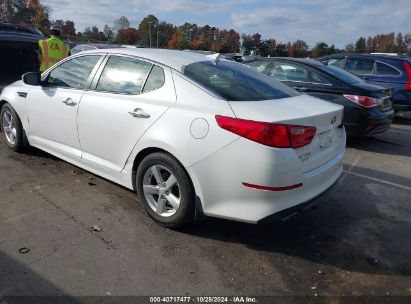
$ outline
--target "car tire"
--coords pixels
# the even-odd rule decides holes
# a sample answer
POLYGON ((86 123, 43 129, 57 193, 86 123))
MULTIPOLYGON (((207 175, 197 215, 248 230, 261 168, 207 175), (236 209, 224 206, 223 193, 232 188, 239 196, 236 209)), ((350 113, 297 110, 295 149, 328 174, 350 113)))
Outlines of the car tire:
POLYGON ((136 188, 139 199, 142 201, 147 212, 154 220, 163 226, 170 228, 177 228, 188 224, 194 220, 195 206, 195 192, 189 176, 183 166, 175 158, 168 154, 159 152, 148 155, 141 162, 138 168, 136 176, 136 188))
POLYGON ((28 147, 28 143, 21 121, 19 117, 13 108, 10 104, 6 103, 1 109, 0 116, 0 123, 1 131, 3 134, 6 143, 9 148, 17 152, 22 152, 28 147))

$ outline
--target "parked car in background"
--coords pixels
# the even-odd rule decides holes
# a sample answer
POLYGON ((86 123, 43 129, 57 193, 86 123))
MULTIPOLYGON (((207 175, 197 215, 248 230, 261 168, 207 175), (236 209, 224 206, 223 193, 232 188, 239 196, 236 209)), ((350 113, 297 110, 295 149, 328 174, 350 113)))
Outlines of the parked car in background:
POLYGON ((38 51, 38 41, 44 38, 43 34, 35 29, 29 27, 5 23, 0 23, 0 92, 7 85, 21 79, 21 75, 27 72, 39 70, 38 51))
POLYGON ((314 203, 336 184, 341 174, 346 138, 342 125, 343 107, 298 92, 239 63, 219 59, 218 55, 207 55, 191 52, 156 49, 123 49, 81 52, 60 62, 44 73, 30 73, 23 76, 23 80, 6 87, 0 97, 1 115, 1 126, 6 144, 13 150, 20 151, 29 144, 92 172, 136 191, 150 216, 165 226, 176 227, 191 221, 199 214, 255 223, 269 216, 292 208, 292 214, 314 203))
POLYGON ((284 58, 252 58, 248 60, 245 56, 246 61, 245 64, 260 72, 265 74, 276 80, 280 81, 298 91, 344 106, 344 124, 347 130, 347 134, 351 136, 367 136, 386 131, 391 125, 394 114, 392 106, 392 90, 378 85, 368 83, 356 76, 333 66, 326 66, 317 61, 308 59, 284 58))
POLYGON ((242 56, 243 58, 243 55, 239 53, 224 53, 226 54, 221 54, 221 56, 225 59, 238 62, 242 62, 243 61, 242 56))
POLYGON ((71 49, 71 53, 72 55, 76 54, 80 52, 92 50, 105 49, 121 48, 123 46, 111 44, 78 44, 72 48, 71 49))
POLYGON ((394 90, 394 102, 393 106, 396 111, 411 111, 411 60, 400 56, 382 55, 352 54, 335 54, 319 58, 318 60, 327 65, 331 65, 336 66, 354 74, 370 82, 388 87, 392 87, 394 90))
POLYGON ((121 45, 121 47, 126 48, 146 48, 145 46, 139 45, 121 45))

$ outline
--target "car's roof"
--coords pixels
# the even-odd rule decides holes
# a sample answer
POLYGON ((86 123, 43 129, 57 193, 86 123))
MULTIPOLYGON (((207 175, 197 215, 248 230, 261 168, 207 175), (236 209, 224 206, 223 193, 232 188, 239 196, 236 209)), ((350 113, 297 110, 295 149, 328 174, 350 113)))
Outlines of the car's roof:
POLYGON ((178 71, 182 72, 184 71, 184 67, 192 63, 204 61, 208 61, 207 55, 194 52, 160 49, 148 48, 114 48, 116 49, 93 50, 82 52, 82 54, 102 53, 115 54, 133 56, 144 58, 157 62, 161 64, 169 67, 178 71))
POLYGON ((89 43, 83 43, 81 44, 77 44, 72 48, 82 47, 86 46, 93 47, 97 49, 105 49, 116 48, 120 48, 123 46, 119 45, 111 44, 107 44, 89 43))
POLYGON ((33 28, 25 26, 8 23, 0 23, 0 40, 6 41, 33 42, 37 43, 39 39, 44 39, 43 34, 39 31, 33 28))
POLYGON ((321 66, 324 65, 320 62, 310 58, 304 58, 284 57, 252 57, 254 58, 249 58, 243 63, 247 64, 247 62, 250 62, 258 60, 269 61, 279 60, 292 61, 301 63, 306 64, 313 65, 317 66, 317 65, 321 66))
POLYGON ((332 58, 350 57, 353 58, 362 58, 375 60, 377 59, 387 61, 385 60, 393 61, 400 60, 404 60, 408 59, 409 61, 409 58, 405 58, 400 56, 396 56, 380 54, 363 54, 343 53, 336 53, 338 54, 334 54, 325 56, 318 58, 318 60, 324 60, 332 58))

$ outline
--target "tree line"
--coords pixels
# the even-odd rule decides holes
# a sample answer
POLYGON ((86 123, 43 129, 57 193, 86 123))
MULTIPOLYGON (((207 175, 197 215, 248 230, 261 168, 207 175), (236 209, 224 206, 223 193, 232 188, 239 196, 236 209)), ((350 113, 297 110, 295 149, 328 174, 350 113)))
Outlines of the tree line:
POLYGON ((51 7, 41 4, 39 0, 4 0, 0 6, 0 21, 33 26, 47 35, 50 26, 55 25, 63 30, 63 39, 74 42, 83 41, 99 43, 106 43, 136 45, 151 47, 175 49, 188 49, 212 51, 226 53, 235 53, 242 52, 246 55, 253 54, 264 56, 317 57, 341 52, 358 53, 365 53, 378 52, 404 54, 411 56, 411 31, 407 33, 390 33, 360 38, 354 43, 350 43, 343 49, 336 48, 334 44, 330 45, 322 41, 315 44, 312 48, 302 39, 291 42, 283 43, 273 38, 263 39, 258 32, 252 35, 239 33, 232 29, 221 29, 210 25, 200 26, 196 24, 188 23, 178 26, 159 20, 155 15, 149 15, 142 20, 137 27, 132 27, 127 17, 122 16, 109 25, 104 25, 103 29, 96 26, 87 27, 82 31, 77 31, 75 24, 72 20, 50 20, 51 7))

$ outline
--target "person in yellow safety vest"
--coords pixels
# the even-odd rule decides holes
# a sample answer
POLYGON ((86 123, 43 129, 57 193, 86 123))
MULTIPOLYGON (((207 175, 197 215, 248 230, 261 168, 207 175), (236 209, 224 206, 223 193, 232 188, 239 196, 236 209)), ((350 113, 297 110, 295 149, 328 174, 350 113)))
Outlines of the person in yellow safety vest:
POLYGON ((70 52, 69 46, 64 43, 61 39, 61 30, 56 27, 52 27, 50 30, 51 37, 46 40, 39 40, 39 54, 40 68, 40 72, 43 72, 61 60, 69 56, 70 52))

